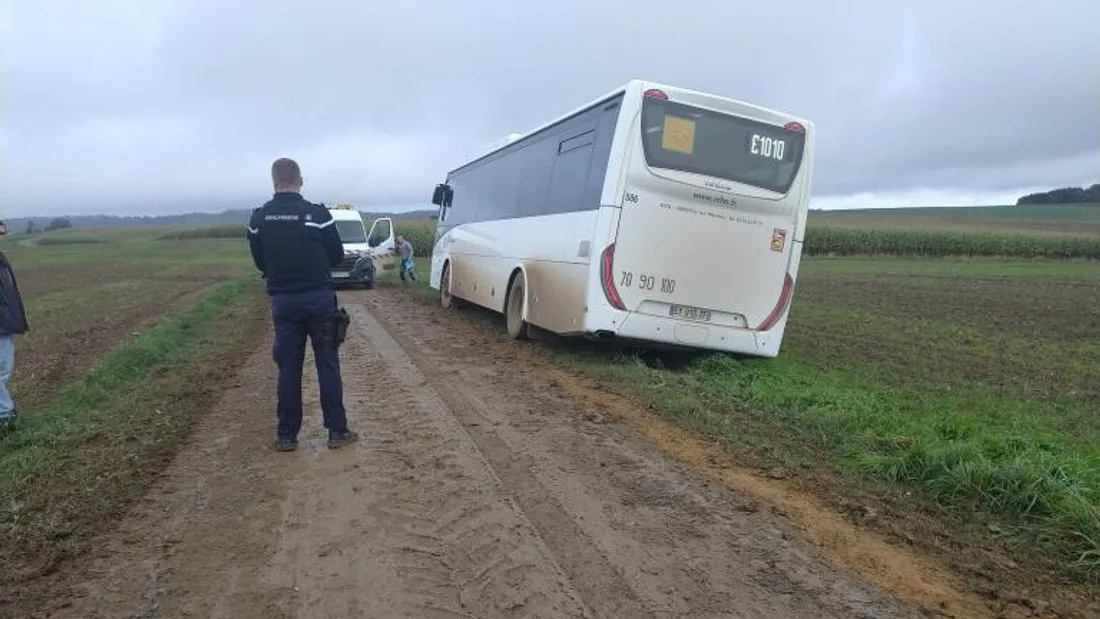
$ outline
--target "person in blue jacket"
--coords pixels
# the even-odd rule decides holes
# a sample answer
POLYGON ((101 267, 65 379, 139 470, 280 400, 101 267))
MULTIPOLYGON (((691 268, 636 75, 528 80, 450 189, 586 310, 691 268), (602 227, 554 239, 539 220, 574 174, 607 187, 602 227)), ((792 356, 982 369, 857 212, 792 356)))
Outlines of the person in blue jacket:
POLYGON ((309 202, 300 195, 303 181, 298 164, 293 159, 281 158, 273 163, 271 173, 275 192, 272 199, 253 211, 248 225, 247 236, 254 264, 263 275, 270 296, 275 333, 272 355, 278 368, 276 450, 293 452, 297 447, 303 412, 302 397, 302 376, 307 335, 312 345, 319 384, 324 426, 328 431, 328 448, 338 448, 357 441, 359 435, 348 428, 339 358, 339 343, 336 339, 333 319, 338 307, 330 272, 344 259, 343 246, 332 215, 324 205, 309 202))
MULTIPOLYGON (((15 422, 17 411, 9 389, 9 384, 14 368, 14 336, 24 334, 30 330, 14 272, 6 256, 0 251, 0 428, 8 428, 15 422)), ((0 221, 0 240, 6 237, 8 231, 4 222, 0 221)))

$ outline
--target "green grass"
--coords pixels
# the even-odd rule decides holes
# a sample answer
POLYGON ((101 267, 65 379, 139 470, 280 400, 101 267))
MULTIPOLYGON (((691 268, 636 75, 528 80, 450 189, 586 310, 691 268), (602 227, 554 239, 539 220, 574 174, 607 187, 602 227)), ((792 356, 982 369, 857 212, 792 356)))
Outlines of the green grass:
POLYGON ((32 331, 18 339, 12 391, 20 408, 35 409, 52 401, 63 386, 87 371, 98 359, 135 333, 146 329, 158 316, 183 308, 212 287, 239 277, 256 277, 245 244, 201 239, 170 242, 151 242, 157 231, 144 230, 96 231, 93 236, 104 239, 102 243, 43 246, 5 245, 4 252, 15 268, 32 331))
MULTIPOLYGON (((64 243, 53 246, 25 246, 6 243, 2 251, 12 260, 18 276, 22 270, 43 268, 58 272, 71 267, 81 268, 92 267, 108 270, 126 268, 158 276, 162 274, 170 275, 213 268, 236 270, 237 274, 251 266, 248 256, 248 249, 246 243, 229 243, 215 239, 192 239, 185 242, 171 242, 151 243, 150 239, 162 235, 162 231, 143 229, 85 231, 79 237, 74 233, 74 238, 87 237, 102 239, 97 243, 64 243)), ((38 242, 52 237, 40 236, 38 242)), ((20 277, 20 285, 27 278, 20 277)))
POLYGON ((243 240, 247 237, 245 225, 232 224, 205 226, 205 227, 173 229, 156 236, 154 240, 165 241, 174 241, 192 239, 239 239, 243 240))
POLYGON ((937 393, 935 389, 869 383, 852 371, 834 371, 788 358, 768 362, 741 360, 722 355, 707 356, 680 372, 654 368, 633 358, 608 359, 588 354, 565 355, 562 360, 590 375, 622 385, 634 395, 657 405, 680 423, 742 448, 763 448, 763 456, 779 464, 808 463, 823 455, 844 474, 914 488, 938 505, 965 510, 978 509, 999 517, 1022 551, 1028 544, 1040 544, 1069 571, 1093 580, 1100 571, 1100 458, 1095 433, 1080 438, 1065 434, 1045 417, 1053 411, 1074 419, 1086 416, 1091 409, 1086 407, 1035 407, 1036 403, 1011 399, 979 387, 952 394, 937 393))
POLYGON ((1100 583, 1100 399, 1100 265, 1077 262, 1026 262, 998 260, 812 259, 804 260, 782 354, 775 360, 741 359, 722 354, 705 355, 682 368, 669 369, 640 357, 591 349, 557 351, 563 362, 661 410, 680 423, 768 461, 794 469, 824 464, 843 480, 872 488, 910 490, 953 515, 976 513, 1004 536, 999 542, 1025 562, 1038 546, 1064 577, 1100 583))
MULTIPOLYGON (((866 494, 895 497, 913 493, 898 510, 912 509, 938 522, 930 531, 917 532, 918 520, 899 516, 906 535, 1010 553, 1025 575, 1052 571, 1069 582, 1100 583, 1100 394, 1100 263, 1078 260, 1032 260, 961 257, 907 257, 826 258, 809 256, 803 261, 782 353, 778 359, 739 358, 721 354, 702 354, 686 364, 679 357, 623 352, 577 343, 548 348, 560 362, 759 462, 761 466, 826 475, 825 493, 868 501, 866 494)), ((437 293, 421 283, 421 298, 437 304, 437 293)), ((981 563, 983 554, 952 559, 981 563)), ((420 263, 420 276, 427 282, 427 262, 420 263)))
MULTIPOLYGON (((1043 208, 1045 220, 985 212, 969 214, 867 213, 812 219, 782 355, 776 360, 738 359, 724 355, 704 355, 685 365, 662 357, 625 355, 587 346, 563 346, 550 349, 564 363, 761 462, 826 475, 824 493, 858 499, 905 496, 896 515, 901 529, 919 524, 907 509, 940 523, 930 530, 907 529, 919 540, 979 550, 952 555, 950 560, 990 567, 984 551, 1008 552, 1020 567, 1001 576, 1021 582, 1053 568, 1060 577, 1089 584, 1100 581, 1100 416, 1100 273, 1090 211, 1079 210, 1059 223, 1050 206, 1043 208), (825 257, 891 253, 909 256, 825 257)), ((251 271, 244 243, 228 243, 196 231, 171 242, 148 243, 159 235, 145 231, 110 237, 106 244, 11 249, 17 267, 71 275, 41 297, 35 310, 61 326, 66 309, 133 295, 117 293, 117 286, 138 285, 151 274, 172 273, 177 279, 213 272, 247 276, 251 271), (88 279, 79 269, 89 263, 112 265, 106 272, 138 264, 141 271, 117 278, 90 281, 86 292, 67 292, 61 285, 88 279)), ((434 303, 438 294, 426 287, 435 222, 394 221, 417 248, 420 296, 434 303)), ((380 274, 380 286, 398 285, 395 272, 380 274)))
POLYGON ((106 242, 103 238, 87 236, 65 235, 67 236, 42 236, 35 239, 34 243, 39 246, 81 245, 84 244, 97 244, 106 242))
POLYGON ((149 484, 195 418, 211 405, 233 369, 255 345, 265 320, 256 307, 262 294, 250 262, 245 244, 203 239, 151 242, 160 230, 63 230, 39 237, 59 240, 57 244, 26 246, 10 243, 3 248, 18 276, 32 330, 17 339, 12 391, 23 417, 17 431, 0 439, 0 588, 21 591, 58 560, 81 551, 96 532, 123 513, 149 484), (90 237, 101 242, 79 242, 90 237))
POLYGON ((239 279, 220 284, 188 310, 163 318, 151 329, 120 345, 83 377, 63 389, 50 406, 27 414, 14 431, 0 438, 0 524, 0 583, 11 583, 38 574, 85 543, 102 524, 118 517, 152 480, 163 461, 216 394, 220 382, 262 331, 262 322, 249 318, 260 294, 254 281, 239 279))

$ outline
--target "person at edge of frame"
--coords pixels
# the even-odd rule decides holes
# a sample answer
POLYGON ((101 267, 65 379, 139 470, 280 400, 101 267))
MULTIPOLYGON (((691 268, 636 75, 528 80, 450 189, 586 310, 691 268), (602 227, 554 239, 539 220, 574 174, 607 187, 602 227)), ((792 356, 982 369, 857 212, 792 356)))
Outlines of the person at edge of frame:
POLYGON ((276 450, 293 451, 297 448, 303 413, 302 378, 307 335, 312 345, 320 391, 321 406, 330 450, 358 441, 358 433, 348 428, 339 358, 339 348, 332 319, 337 309, 337 300, 330 273, 343 259, 343 247, 332 215, 324 205, 311 203, 302 197, 303 178, 298 164, 293 159, 281 158, 272 163, 271 174, 274 190, 272 199, 253 211, 246 234, 254 263, 266 281, 274 325, 273 359, 278 368, 276 450))
MULTIPOLYGON (((25 313, 25 309, 13 270, 6 256, 0 252, 0 430, 13 428, 17 417, 17 409, 8 387, 14 368, 14 336, 29 332, 29 326, 25 313)), ((8 231, 5 223, 0 220, 0 240, 6 237, 8 231)))

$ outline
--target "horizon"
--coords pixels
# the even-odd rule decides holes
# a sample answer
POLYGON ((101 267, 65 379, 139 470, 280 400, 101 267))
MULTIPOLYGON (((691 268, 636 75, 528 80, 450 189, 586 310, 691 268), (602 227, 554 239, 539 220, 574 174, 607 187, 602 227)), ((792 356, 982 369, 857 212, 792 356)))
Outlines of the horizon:
MULTIPOLYGON (((67 214, 3 217, 0 221, 33 221, 40 220, 46 222, 57 218, 76 219, 102 218, 107 219, 167 219, 194 215, 207 216, 225 215, 235 213, 248 213, 251 209, 198 210, 164 213, 154 215, 129 213, 125 214, 100 213, 78 214, 67 214)), ((853 207, 814 207, 812 204, 808 210, 814 212, 892 211, 905 210, 919 210, 923 209, 934 210, 1019 208, 1023 206, 1036 206, 1040 208, 1086 206, 1084 207, 1100 206, 1093 203, 1078 203, 1029 205, 1003 204, 926 205, 857 206, 853 207)), ((365 215, 391 214, 396 215, 418 212, 435 213, 436 208, 411 207, 407 208, 375 208, 356 208, 361 213, 365 215)))
MULTIPOLYGON (((1100 178, 1085 178, 1078 182, 1056 187, 1034 186, 1005 191, 971 193, 948 190, 924 188, 893 192, 868 192, 839 196, 811 196, 809 209, 816 211, 902 209, 911 208, 980 208, 1016 205, 1017 200, 1029 194, 1044 193, 1070 187, 1087 187, 1100 181, 1100 178)), ((0 220, 26 220, 68 217, 165 218, 194 214, 211 215, 234 211, 250 211, 268 198, 253 198, 250 206, 232 207, 223 206, 209 209, 183 209, 173 205, 167 208, 139 209, 131 204, 108 210, 94 210, 74 209, 68 212, 56 211, 51 214, 23 214, 18 211, 9 215, 6 204, 0 202, 0 220)), ((362 212, 373 213, 401 213, 419 210, 434 211, 438 208, 428 202, 356 207, 362 212)), ((359 201, 333 197, 331 192, 317 192, 322 198, 314 197, 307 188, 303 193, 308 200, 328 204, 348 203, 352 205, 378 202, 367 197, 359 201)), ((229 198, 204 200, 208 203, 223 204, 246 201, 229 198)))
MULTIPOLYGON (((810 199, 809 211, 854 211, 920 209, 960 209, 1017 207, 1016 201, 1025 194, 1018 196, 1005 196, 1003 201, 982 202, 973 200, 952 204, 937 203, 934 197, 926 197, 923 203, 911 204, 896 202, 887 198, 874 197, 866 198, 826 198, 810 199)), ((250 212, 254 207, 199 209, 164 211, 154 213, 138 211, 120 212, 77 212, 46 214, 0 216, 0 220, 20 221, 41 219, 46 221, 58 218, 86 218, 151 219, 181 217, 192 215, 218 215, 241 212, 250 212)), ((433 205, 358 206, 353 202, 335 200, 324 204, 347 203, 363 214, 402 214, 419 211, 434 212, 439 210, 433 205)), ((1039 189, 1028 193, 1051 191, 1062 188, 1051 188, 1046 190, 1039 189)), ((1074 204, 1054 204, 1046 206, 1074 206, 1074 204)), ((1081 203, 1086 206, 1093 203, 1081 203)))

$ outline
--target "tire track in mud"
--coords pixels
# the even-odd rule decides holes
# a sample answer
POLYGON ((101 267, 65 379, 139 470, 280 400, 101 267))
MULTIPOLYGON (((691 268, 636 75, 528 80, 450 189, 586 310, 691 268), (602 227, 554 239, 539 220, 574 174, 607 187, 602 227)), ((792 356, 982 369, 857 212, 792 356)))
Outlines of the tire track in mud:
POLYGON ((244 618, 277 617, 285 597, 281 592, 254 586, 253 576, 268 562, 271 525, 279 520, 285 495, 277 475, 279 464, 269 451, 273 411, 269 348, 254 351, 216 407, 203 417, 155 486, 115 529, 106 532, 97 540, 98 554, 67 566, 55 584, 56 598, 28 616, 56 619, 150 619, 164 617, 244 618))
MULTIPOLYGON (((275 580, 280 586, 310 593, 297 598, 292 617, 362 616, 435 618, 482 617, 591 617, 523 515, 516 509, 493 472, 464 431, 399 346, 369 314, 352 308, 354 330, 366 338, 349 338, 343 353, 346 401, 352 407, 365 404, 356 421, 362 439, 356 448, 324 456, 330 465, 316 470, 306 482, 319 490, 292 494, 292 506, 276 560, 275 580), (318 556, 321 570, 315 570, 310 556, 318 556), (345 589, 354 584, 367 590, 345 589)), ((325 450, 320 434, 303 444, 310 453, 325 450)))
POLYGON ((117 531, 103 537, 104 552, 89 571, 91 577, 51 605, 51 618, 139 619, 186 617, 228 619, 354 617, 429 619, 510 617, 552 618, 593 617, 461 426, 392 339, 368 315, 356 311, 356 326, 341 353, 350 423, 361 432, 361 443, 334 452, 326 449, 311 355, 307 355, 303 391, 306 414, 297 454, 272 453, 274 374, 267 346, 253 354, 237 386, 204 421, 170 467, 160 485, 117 531))
POLYGON ((653 449, 599 422, 598 415, 574 409, 575 404, 509 354, 442 316, 394 291, 381 290, 363 300, 429 380, 508 489, 596 616, 707 617, 915 617, 915 612, 856 577, 824 565, 805 544, 793 539, 773 517, 760 513, 738 496, 703 485, 680 467, 655 454, 653 449))
POLYGON ((311 355, 307 353, 303 396, 306 414, 298 453, 274 453, 274 373, 268 342, 255 352, 217 408, 202 420, 157 487, 116 531, 104 536, 103 551, 83 583, 50 604, 51 618, 144 619, 186 617, 248 619, 365 617, 422 619, 561 618, 824 618, 891 619, 915 616, 893 599, 853 577, 826 566, 766 514, 756 512, 731 492, 707 487, 646 444, 604 424, 497 346, 483 346, 471 330, 458 330, 431 308, 412 305, 398 292, 378 290, 341 296, 354 318, 341 356, 349 421, 361 434, 360 443, 334 452, 326 449, 311 355))

